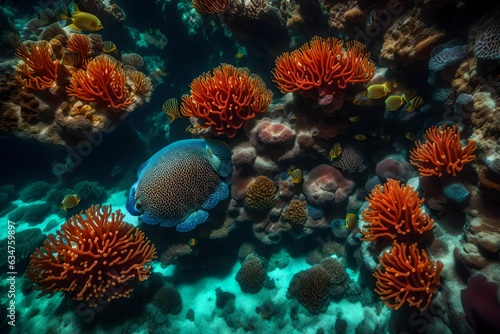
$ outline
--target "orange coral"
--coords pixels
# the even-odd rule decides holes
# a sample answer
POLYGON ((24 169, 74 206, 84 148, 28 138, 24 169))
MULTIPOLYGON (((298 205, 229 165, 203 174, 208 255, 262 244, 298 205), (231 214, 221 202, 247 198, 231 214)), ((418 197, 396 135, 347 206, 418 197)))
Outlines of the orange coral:
POLYGON ((418 197, 418 193, 409 186, 405 186, 399 181, 392 179, 388 179, 387 183, 375 187, 366 199, 369 203, 369 207, 362 212, 362 216, 367 224, 361 231, 365 237, 361 240, 373 241, 378 239, 385 240, 389 239, 408 240, 419 237, 433 228, 434 221, 426 214, 422 210, 421 205, 425 200, 418 197))
POLYGON ((80 61, 84 66, 89 55, 91 47, 91 40, 87 35, 80 34, 74 33, 76 34, 71 34, 67 42, 67 46, 66 47, 69 52, 76 53, 80 56, 80 61))
POLYGON ((439 127, 433 126, 427 129, 424 135, 425 143, 423 144, 418 140, 415 147, 410 152, 410 163, 418 168, 421 176, 436 176, 440 177, 445 173, 455 175, 462 170, 465 164, 475 159, 474 153, 477 147, 475 142, 469 138, 466 146, 462 148, 460 140, 460 133, 457 125, 450 127, 446 124, 439 127))
POLYGON ((146 265, 156 257, 156 249, 139 229, 123 221, 124 215, 119 210, 112 214, 110 206, 93 206, 85 211, 85 215, 77 214, 63 224, 61 230, 57 231, 57 236, 49 235, 44 244, 33 253, 27 271, 28 277, 36 284, 38 289, 43 290, 40 296, 61 291, 70 297, 79 301, 86 301, 91 307, 96 306, 97 299, 103 299, 107 301, 123 297, 128 297, 134 288, 133 284, 135 280, 144 281, 149 277, 151 267, 146 265))
POLYGON ((16 56, 22 59, 23 62, 19 64, 16 69, 17 73, 16 79, 26 88, 37 90, 44 90, 52 87, 57 78, 57 74, 59 65, 59 60, 55 59, 49 43, 45 41, 22 43, 18 45, 16 52, 16 56))
POLYGON ((80 70, 73 74, 70 84, 67 88, 67 92, 69 96, 74 96, 81 100, 88 101, 94 101, 103 104, 112 109, 124 109, 128 105, 132 104, 133 102, 125 85, 126 78, 125 73, 120 63, 105 55, 100 55, 89 62, 86 70, 80 70))
POLYGON ((250 75, 249 71, 243 69, 239 69, 227 64, 222 64, 213 70, 213 75, 206 73, 194 79, 190 86, 191 88, 191 95, 184 95, 182 99, 181 112, 183 116, 193 116, 201 119, 203 123, 200 127, 213 127, 220 134, 225 134, 230 138, 234 136, 239 128, 243 126, 244 122, 255 117, 259 113, 266 112, 272 99, 272 92, 266 88, 265 84, 260 77, 254 75, 250 75))
POLYGON ((336 110, 340 109, 343 98, 343 91, 349 83, 370 81, 375 72, 375 63, 369 59, 370 55, 365 49, 364 45, 356 41, 345 42, 333 37, 325 39, 316 36, 310 41, 291 53, 285 52, 276 59, 274 68, 272 72, 275 82, 282 93, 293 92, 299 92, 306 96, 319 97, 319 105, 327 105, 333 102, 337 102, 336 110))
POLYGON ((134 88, 134 91, 138 94, 143 96, 148 97, 151 95, 153 87, 151 80, 151 79, 141 72, 136 70, 134 70, 128 74, 128 76, 134 88))
POLYGON ((378 267, 373 276, 377 279, 376 284, 375 291, 387 307, 397 310, 406 303, 411 307, 417 307, 422 311, 427 308, 432 298, 437 292, 440 285, 440 273, 444 265, 439 261, 429 260, 425 250, 420 250, 416 243, 408 246, 404 243, 399 244, 394 242, 393 247, 390 253, 384 252, 380 258, 381 267, 378 267))
POLYGON ((229 6, 230 6, 231 2, 230 0, 194 0, 192 1, 192 5, 199 13, 208 14, 214 14, 225 11, 229 6))

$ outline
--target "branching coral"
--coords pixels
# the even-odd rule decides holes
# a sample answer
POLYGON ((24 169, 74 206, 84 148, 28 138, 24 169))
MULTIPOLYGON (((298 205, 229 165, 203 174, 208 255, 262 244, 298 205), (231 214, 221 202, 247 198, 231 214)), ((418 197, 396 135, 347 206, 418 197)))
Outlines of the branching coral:
POLYGON ((22 59, 23 62, 19 64, 16 69, 17 73, 16 79, 26 88, 37 90, 44 90, 48 88, 51 88, 56 80, 60 60, 54 59, 52 51, 48 42, 44 41, 39 41, 37 42, 23 43, 19 44, 16 52, 16 56, 22 59))
POLYGON ((230 6, 231 2, 230 0, 194 0, 192 1, 192 5, 199 13, 208 14, 214 14, 225 11, 229 6, 230 6))
POLYGON ((417 307, 422 311, 427 308, 432 298, 437 292, 440 285, 440 273, 443 267, 443 262, 430 260, 424 250, 420 250, 415 243, 408 247, 405 243, 398 244, 396 241, 390 253, 384 252, 380 258, 381 267, 379 266, 373 275, 377 279, 376 284, 375 292, 380 295, 382 301, 389 307, 396 310, 400 308, 406 303, 411 307, 417 307))
POLYGON ((273 181, 269 178, 261 175, 256 178, 248 187, 244 202, 246 207, 257 210, 264 210, 272 208, 276 203, 277 199, 276 192, 277 189, 273 181))
POLYGON ((91 40, 88 36, 81 34, 71 34, 67 42, 67 47, 66 45, 67 50, 73 53, 77 53, 80 57, 82 63, 84 64, 86 58, 88 58, 91 48, 91 40))
POLYGON ((213 75, 206 73, 193 80, 191 84, 191 94, 182 96, 181 112, 183 116, 193 116, 198 118, 204 123, 198 126, 205 128, 212 127, 220 134, 225 134, 230 138, 234 136, 239 128, 243 126, 244 122, 255 117, 257 114, 266 112, 269 105, 272 99, 272 92, 266 88, 265 84, 260 77, 250 74, 247 70, 239 69, 227 64, 223 64, 213 70, 213 75))
POLYGON ((441 177, 445 172, 454 176, 463 169, 465 164, 475 159, 476 156, 473 154, 477 147, 475 141, 469 139, 466 146, 462 148, 460 140, 460 133, 457 125, 450 127, 446 124, 440 127, 432 126, 424 133, 425 143, 423 144, 418 140, 415 147, 410 152, 410 163, 418 168, 421 176, 436 176, 441 177))
POLYGON ((272 72, 275 82, 282 93, 293 92, 300 92, 307 96, 317 98, 320 105, 324 106, 335 103, 334 111, 340 109, 343 102, 343 91, 349 83, 370 81, 375 72, 375 63, 369 59, 370 54, 365 51, 365 46, 357 41, 350 41, 345 43, 341 40, 333 37, 325 39, 315 36, 310 42, 295 50, 290 53, 286 52, 279 56, 275 62, 275 67, 272 72))
POLYGON ((409 186, 402 185, 401 182, 393 179, 389 179, 383 186, 376 186, 372 191, 367 198, 369 205, 362 213, 362 217, 367 223, 361 231, 364 236, 363 240, 372 241, 379 239, 413 240, 414 237, 422 238, 423 234, 432 230, 434 221, 426 214, 422 210, 421 205, 425 200, 418 197, 418 193, 409 186))
POLYGON ((123 221, 124 215, 118 210, 112 214, 111 207, 93 206, 86 210, 84 215, 77 214, 63 224, 56 236, 50 234, 42 246, 32 254, 27 273, 28 277, 37 285, 37 289, 43 290, 40 295, 51 294, 61 291, 70 297, 79 301, 86 301, 91 307, 96 306, 96 299, 110 300, 129 296, 134 288, 135 280, 144 281, 149 277, 151 268, 147 264, 156 257, 156 250, 142 231, 123 221))
POLYGON ((85 101, 94 101, 103 104, 112 109, 124 109, 133 102, 129 95, 129 92, 125 86, 126 77, 120 63, 105 55, 100 55, 88 63, 86 71, 80 70, 73 74, 70 84, 67 88, 67 92, 69 96, 74 96, 85 101))

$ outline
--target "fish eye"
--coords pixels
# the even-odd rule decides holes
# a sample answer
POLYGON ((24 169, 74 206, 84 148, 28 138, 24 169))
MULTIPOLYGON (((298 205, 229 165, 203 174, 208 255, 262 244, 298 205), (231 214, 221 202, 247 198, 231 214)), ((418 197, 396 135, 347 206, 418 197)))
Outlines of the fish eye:
POLYGON ((135 208, 138 210, 140 210, 142 207, 143 206, 139 203, 136 203, 135 208))

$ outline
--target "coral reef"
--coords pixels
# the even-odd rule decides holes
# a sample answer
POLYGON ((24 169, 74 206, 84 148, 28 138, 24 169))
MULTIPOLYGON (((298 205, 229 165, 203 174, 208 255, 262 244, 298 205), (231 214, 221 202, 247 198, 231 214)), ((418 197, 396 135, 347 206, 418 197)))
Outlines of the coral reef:
POLYGON ((235 279, 239 284, 243 292, 250 293, 256 293, 260 291, 264 285, 267 278, 266 268, 265 264, 262 259, 254 254, 249 254, 243 261, 240 269, 237 273, 235 279))

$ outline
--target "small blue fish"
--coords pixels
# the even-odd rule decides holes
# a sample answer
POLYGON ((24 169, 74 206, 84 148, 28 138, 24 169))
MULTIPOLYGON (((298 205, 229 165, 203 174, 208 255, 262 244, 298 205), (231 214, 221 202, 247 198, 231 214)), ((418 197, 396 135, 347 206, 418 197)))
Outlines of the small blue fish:
POLYGON ((177 231, 184 232, 191 230, 208 219, 209 214, 206 210, 212 209, 221 201, 227 198, 229 194, 229 187, 221 178, 227 177, 232 171, 231 150, 224 142, 216 140, 191 139, 187 140, 181 140, 167 146, 155 154, 138 169, 138 181, 131 187, 126 206, 131 215, 142 215, 142 220, 147 224, 169 227, 175 226, 177 231))

